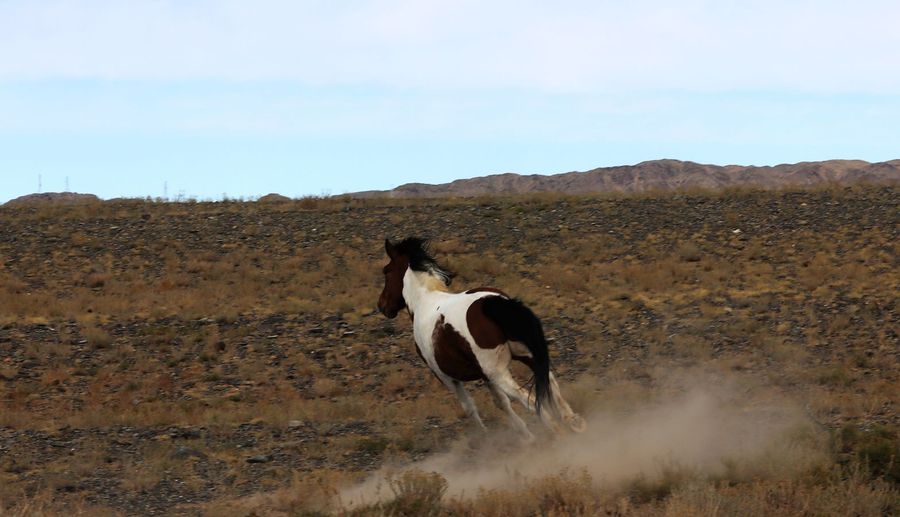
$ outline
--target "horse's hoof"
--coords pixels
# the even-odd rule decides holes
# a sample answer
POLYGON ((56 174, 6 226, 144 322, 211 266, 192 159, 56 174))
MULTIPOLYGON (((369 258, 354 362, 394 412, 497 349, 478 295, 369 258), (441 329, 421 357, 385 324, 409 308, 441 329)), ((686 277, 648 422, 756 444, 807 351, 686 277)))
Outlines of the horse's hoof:
POLYGON ((537 440, 535 436, 529 432, 530 433, 521 435, 520 442, 522 446, 529 446, 535 443, 537 440))
POLYGON ((566 422, 571 430, 576 433, 583 433, 587 429, 587 425, 585 421, 580 415, 574 414, 572 416, 567 418, 566 422))

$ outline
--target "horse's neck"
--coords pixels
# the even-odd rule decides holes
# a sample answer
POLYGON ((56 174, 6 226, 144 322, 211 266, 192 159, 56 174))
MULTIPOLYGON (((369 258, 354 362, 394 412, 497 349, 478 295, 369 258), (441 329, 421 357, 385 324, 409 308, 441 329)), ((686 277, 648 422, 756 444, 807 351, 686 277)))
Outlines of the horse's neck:
POLYGON ((417 272, 409 269, 404 277, 403 297, 406 302, 407 306, 412 313, 416 313, 418 308, 427 303, 429 299, 446 294, 446 287, 443 282, 438 278, 425 272, 417 272))

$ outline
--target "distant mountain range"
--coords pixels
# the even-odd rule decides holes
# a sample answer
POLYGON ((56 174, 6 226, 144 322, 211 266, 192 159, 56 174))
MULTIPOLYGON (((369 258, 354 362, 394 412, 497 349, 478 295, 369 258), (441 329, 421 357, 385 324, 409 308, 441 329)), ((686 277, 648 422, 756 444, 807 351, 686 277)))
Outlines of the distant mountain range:
MULTIPOLYGON (((735 165, 721 166, 667 159, 642 162, 638 164, 598 168, 583 172, 569 172, 551 175, 506 173, 459 180, 443 184, 408 183, 387 191, 365 191, 348 194, 355 198, 470 197, 489 195, 510 195, 546 192, 570 194, 583 194, 609 192, 630 192, 700 189, 714 190, 739 186, 773 188, 827 184, 878 183, 900 183, 900 159, 875 163, 858 160, 834 160, 760 167, 735 165)), ((100 201, 95 195, 66 192, 51 192, 25 195, 7 202, 8 206, 43 204, 61 205, 100 201)), ((260 198, 260 202, 290 201, 289 198, 274 193, 260 198)))
POLYGON ((720 166, 675 160, 654 160, 631 165, 598 168, 583 172, 570 172, 550 175, 505 173, 455 181, 443 184, 408 183, 386 191, 369 191, 353 193, 351 197, 468 197, 484 195, 504 195, 549 192, 576 194, 608 192, 637 192, 653 190, 716 189, 739 186, 751 186, 765 188, 776 188, 792 186, 810 186, 829 183, 848 184, 862 181, 875 183, 900 182, 900 160, 875 163, 857 160, 834 160, 758 167, 734 165, 720 166))

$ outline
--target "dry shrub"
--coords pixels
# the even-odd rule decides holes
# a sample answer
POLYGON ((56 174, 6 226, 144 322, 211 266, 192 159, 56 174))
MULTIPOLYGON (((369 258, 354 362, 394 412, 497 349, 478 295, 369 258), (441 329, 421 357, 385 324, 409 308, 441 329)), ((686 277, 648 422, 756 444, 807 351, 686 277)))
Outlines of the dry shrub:
POLYGON ((133 465, 126 465, 125 469, 122 473, 122 481, 121 485, 124 490, 135 492, 145 492, 151 489, 163 480, 162 473, 156 470, 152 470, 140 465, 133 465))
POLYGON ((77 231, 73 233, 69 236, 70 243, 74 246, 82 246, 92 242, 93 239, 82 231, 77 231))
POLYGON ((221 336, 217 325, 205 325, 201 330, 199 334, 196 338, 198 342, 202 347, 200 354, 200 360, 209 361, 225 353, 227 349, 227 345, 221 336))
POLYGON ((553 263, 542 266, 541 279, 542 283, 563 292, 573 292, 587 289, 588 276, 582 271, 578 271, 570 267, 557 263, 553 263))
POLYGON ((710 358, 712 354, 712 346, 705 336, 701 335, 678 334, 672 337, 672 346, 674 351, 679 354, 698 360, 706 360, 710 358))
POLYGON ((310 472, 291 471, 289 484, 269 492, 255 494, 247 497, 235 499, 220 499, 202 506, 204 515, 220 517, 245 517, 249 515, 286 515, 313 516, 333 514, 338 507, 335 488, 345 476, 337 472, 325 470, 315 470, 310 472))
POLYGON ((112 509, 90 505, 78 496, 61 497, 52 489, 48 488, 37 492, 29 496, 18 497, 10 501, 4 498, 0 498, 0 515, 7 517, 50 517, 62 515, 72 516, 111 517, 120 514, 112 509))
POLYGON ((823 252, 819 252, 811 259, 803 263, 798 275, 798 280, 803 289, 812 290, 824 285, 825 286, 831 285, 835 280, 838 269, 833 265, 831 256, 823 252))
POLYGON ((861 465, 863 470, 894 484, 900 487, 900 430, 895 426, 880 424, 868 429, 860 429, 851 424, 847 424, 836 434, 834 447, 842 454, 853 456, 855 464, 861 465))
POLYGON ((659 263, 637 263, 625 266, 622 271, 622 278, 629 284, 640 290, 653 291, 661 291, 670 288, 674 282, 670 272, 660 267, 659 263))
POLYGON ((495 277, 503 273, 505 261, 500 261, 491 253, 474 255, 462 255, 456 258, 454 262, 453 267, 458 274, 465 280, 471 279, 473 281, 480 279, 483 281, 491 280, 495 277))
POLYGON ((341 384, 332 379, 325 377, 320 377, 313 382, 312 391, 317 397, 332 397, 340 393, 342 390, 341 384))
POLYGON ((390 372, 385 378, 381 385, 381 392, 387 395, 393 395, 404 390, 409 385, 409 381, 411 377, 410 372, 406 370, 390 372))
POLYGON ((429 516, 442 514, 441 501, 447 489, 447 481, 439 473, 410 470, 388 477, 388 485, 395 498, 382 506, 380 510, 389 515, 429 516))
POLYGON ((595 515, 613 505, 613 496, 598 489, 590 475, 584 471, 578 472, 564 471, 558 474, 534 480, 526 480, 520 489, 506 490, 491 489, 480 491, 472 500, 456 499, 447 506, 464 514, 492 516, 521 516, 534 515, 536 511, 541 515, 595 515))
POLYGON ((328 198, 324 197, 308 195, 309 196, 303 196, 293 202, 299 208, 306 210, 316 209, 328 204, 329 203, 328 198))
POLYGON ((107 347, 115 340, 112 336, 102 328, 94 326, 88 326, 81 331, 82 335, 87 341, 88 345, 95 349, 102 349, 107 347))
POLYGON ((832 333, 836 333, 846 329, 851 326, 851 316, 847 314, 838 314, 832 317, 828 323, 828 331, 832 333))
POLYGON ((0 286, 10 295, 22 294, 29 287, 28 283, 23 280, 19 277, 15 275, 7 273, 3 273, 0 277, 0 286))
POLYGON ((836 473, 825 483, 812 484, 805 480, 790 479, 777 481, 759 481, 748 484, 733 485, 726 484, 695 483, 675 490, 661 508, 661 514, 670 517, 763 515, 777 517, 791 517, 799 515, 876 517, 896 514, 900 509, 900 493, 882 480, 866 478, 858 469, 847 476, 836 473))
POLYGON ((453 255, 470 252, 472 245, 457 238, 452 238, 434 242, 431 247, 434 254, 442 256, 453 255))
POLYGON ((679 244, 674 251, 675 256, 680 260, 687 262, 699 262, 703 257, 703 253, 699 246, 690 241, 686 241, 679 244))
MULTIPOLYGON (((69 368, 65 366, 54 367, 43 372, 41 376, 41 384, 45 386, 57 386, 71 379, 71 374, 69 368)), ((0 375, 2 375, 2 370, 0 370, 0 375)))
POLYGON ((93 272, 86 275, 84 279, 84 284, 89 288, 96 289, 104 286, 110 280, 112 276, 108 273, 104 272, 93 272))
POLYGON ((587 266, 592 268, 603 264, 611 252, 617 249, 612 245, 611 240, 607 235, 599 234, 589 239, 578 239, 573 242, 571 248, 567 249, 567 255, 568 261, 581 267, 587 266))

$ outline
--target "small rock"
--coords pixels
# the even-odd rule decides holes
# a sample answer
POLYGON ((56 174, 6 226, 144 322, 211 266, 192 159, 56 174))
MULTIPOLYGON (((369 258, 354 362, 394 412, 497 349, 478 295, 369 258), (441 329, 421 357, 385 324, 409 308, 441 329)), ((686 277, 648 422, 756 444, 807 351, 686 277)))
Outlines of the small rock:
POLYGON ((169 435, 173 438, 178 438, 195 439, 201 437, 201 433, 199 429, 189 428, 174 428, 169 431, 169 435))
POLYGON ((288 428, 297 428, 302 426, 303 422, 299 420, 291 420, 287 423, 288 428))
POLYGON ((266 463, 272 461, 272 455, 257 455, 256 456, 252 456, 246 459, 246 463, 266 463))
POLYGON ((194 449, 190 447, 183 446, 179 446, 172 454, 172 458, 177 459, 186 459, 191 457, 195 457, 201 459, 207 459, 207 455, 199 450, 194 449))

